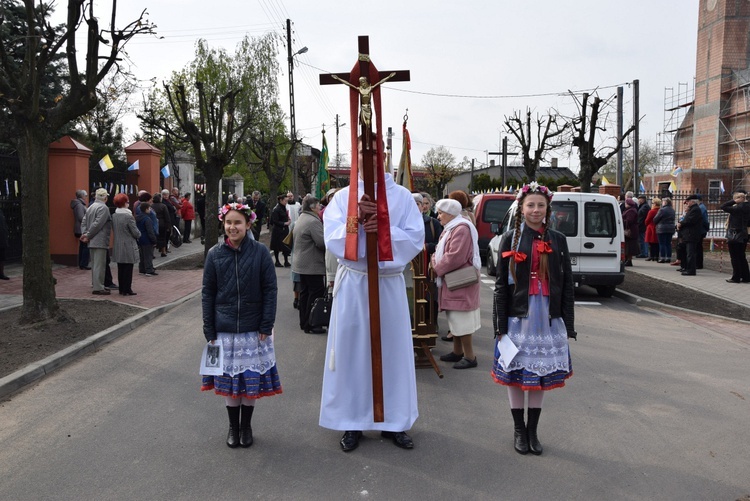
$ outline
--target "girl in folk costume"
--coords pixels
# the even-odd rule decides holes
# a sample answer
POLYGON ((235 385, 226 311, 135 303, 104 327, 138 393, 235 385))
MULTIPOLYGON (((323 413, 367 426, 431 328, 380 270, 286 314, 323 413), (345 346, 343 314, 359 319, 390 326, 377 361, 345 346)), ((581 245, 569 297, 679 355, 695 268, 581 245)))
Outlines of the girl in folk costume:
POLYGON ((277 370, 272 336, 276 313, 277 287, 274 264, 268 249, 247 234, 256 216, 248 206, 234 202, 220 208, 218 217, 225 227, 225 240, 209 250, 205 260, 202 295, 203 325, 204 337, 212 344, 221 344, 224 352, 222 363, 224 373, 220 376, 203 376, 202 390, 212 390, 225 398, 230 425, 227 440, 228 447, 250 447, 253 442, 251 423, 255 402, 258 398, 283 393, 277 370))
POLYGON ((541 412, 544 391, 564 386, 566 379, 573 375, 567 338, 577 338, 574 326, 574 289, 570 259, 566 239, 563 234, 547 228, 546 222, 550 221, 552 191, 533 182, 521 188, 517 197, 518 203, 514 229, 505 233, 502 238, 500 248, 502 258, 495 285, 493 315, 495 333, 498 340, 507 335, 519 351, 511 360, 505 359, 496 346, 492 375, 495 382, 507 386, 511 410, 514 421, 514 449, 521 454, 542 454, 542 448, 537 435, 537 427, 541 412), (524 422, 524 400, 528 394, 528 419, 524 422))

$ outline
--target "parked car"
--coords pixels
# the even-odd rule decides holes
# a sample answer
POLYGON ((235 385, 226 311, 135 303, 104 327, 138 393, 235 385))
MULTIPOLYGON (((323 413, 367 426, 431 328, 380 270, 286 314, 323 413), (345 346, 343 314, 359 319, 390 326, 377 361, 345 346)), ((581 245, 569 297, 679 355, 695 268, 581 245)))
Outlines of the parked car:
POLYGON ((482 261, 486 261, 488 245, 494 235, 491 228, 492 223, 500 223, 503 219, 511 205, 515 200, 515 195, 504 193, 487 193, 475 195, 473 199, 473 210, 475 217, 478 236, 478 244, 482 261))
MULTIPOLYGON (((554 192, 552 202, 551 228, 563 233, 566 237, 570 253, 573 275, 576 286, 587 285, 594 287, 601 297, 611 297, 617 286, 624 281, 624 233, 621 214, 617 200, 613 196, 595 193, 554 192)), ((517 202, 513 202, 502 222, 493 226, 494 236, 488 244, 487 275, 496 275, 500 242, 503 233, 511 229, 517 209, 517 202)))

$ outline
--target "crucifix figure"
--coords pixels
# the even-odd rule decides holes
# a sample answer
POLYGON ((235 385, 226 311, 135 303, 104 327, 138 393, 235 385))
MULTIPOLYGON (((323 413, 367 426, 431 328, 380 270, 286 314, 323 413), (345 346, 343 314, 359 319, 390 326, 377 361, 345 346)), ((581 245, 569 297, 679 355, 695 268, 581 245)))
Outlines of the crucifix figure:
MULTIPOLYGON (((372 90, 388 80, 396 76, 396 72, 391 72, 390 74, 373 85, 370 84, 366 76, 361 76, 359 79, 359 86, 354 85, 334 74, 331 75, 332 78, 356 90, 360 93, 360 115, 359 120, 366 133, 371 131, 371 118, 372 114, 371 101, 371 94, 372 90)), ((367 136, 366 140, 370 138, 367 136)))
POLYGON ((408 190, 396 184, 384 170, 380 85, 384 80, 401 81, 408 79, 408 72, 378 72, 369 59, 367 37, 359 37, 359 59, 352 72, 319 76, 322 84, 346 83, 350 88, 350 120, 360 126, 352 130, 352 164, 350 184, 334 196, 323 215, 326 247, 338 258, 338 270, 334 285, 334 299, 328 337, 327 362, 324 374, 320 421, 321 426, 346 432, 341 441, 342 450, 348 451, 356 448, 362 430, 379 430, 400 447, 409 448, 413 445, 405 431, 410 428, 417 416, 413 349, 409 313, 402 270, 424 246, 424 223, 408 190))

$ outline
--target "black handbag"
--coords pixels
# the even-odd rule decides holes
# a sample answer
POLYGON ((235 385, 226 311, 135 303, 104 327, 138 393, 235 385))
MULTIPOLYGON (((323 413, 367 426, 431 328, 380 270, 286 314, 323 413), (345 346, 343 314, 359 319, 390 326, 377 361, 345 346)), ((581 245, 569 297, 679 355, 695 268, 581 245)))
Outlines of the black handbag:
POLYGON ((746 243, 748 239, 748 235, 747 231, 740 230, 731 228, 728 228, 726 234, 726 239, 728 243, 746 243))
POLYGON ((311 308, 308 321, 309 325, 314 328, 328 327, 330 321, 332 301, 332 293, 328 292, 325 296, 315 299, 311 308))
POLYGON ((173 225, 169 238, 172 245, 177 248, 181 246, 183 242, 182 234, 177 227, 173 225))

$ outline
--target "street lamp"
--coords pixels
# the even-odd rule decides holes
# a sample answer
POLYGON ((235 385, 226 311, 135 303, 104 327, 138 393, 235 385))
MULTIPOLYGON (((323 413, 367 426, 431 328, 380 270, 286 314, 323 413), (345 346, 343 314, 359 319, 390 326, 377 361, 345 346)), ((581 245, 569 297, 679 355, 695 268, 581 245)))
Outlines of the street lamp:
POLYGON ((298 196, 298 169, 295 143, 296 139, 295 109, 294 100, 293 70, 294 68, 294 56, 305 53, 309 50, 306 46, 293 53, 291 45, 291 31, 290 20, 287 20, 287 28, 289 37, 288 50, 289 78, 290 109, 291 135, 291 146, 295 149, 292 153, 293 165, 293 173, 292 188, 295 196, 298 196))

